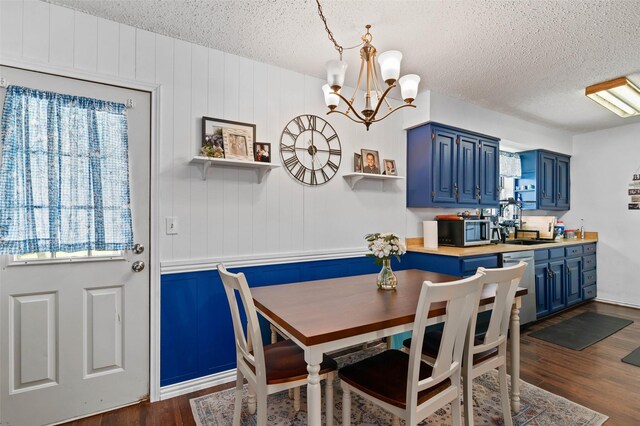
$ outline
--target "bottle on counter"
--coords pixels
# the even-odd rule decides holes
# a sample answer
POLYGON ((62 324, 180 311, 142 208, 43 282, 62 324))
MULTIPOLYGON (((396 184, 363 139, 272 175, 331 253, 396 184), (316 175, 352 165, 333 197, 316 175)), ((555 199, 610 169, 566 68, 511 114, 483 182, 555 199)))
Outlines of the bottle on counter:
POLYGON ((584 221, 584 219, 581 219, 580 236, 581 239, 585 239, 585 235, 583 223, 584 221))

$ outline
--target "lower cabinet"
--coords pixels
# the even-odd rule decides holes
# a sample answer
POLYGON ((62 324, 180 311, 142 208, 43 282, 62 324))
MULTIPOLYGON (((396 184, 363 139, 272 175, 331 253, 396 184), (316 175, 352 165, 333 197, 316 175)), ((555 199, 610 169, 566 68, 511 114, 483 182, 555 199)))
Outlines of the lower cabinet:
POLYGON ((597 296, 596 243, 580 245, 573 245, 568 247, 536 250, 535 255, 536 262, 535 267, 536 307, 537 318, 539 319, 545 316, 565 309, 583 301, 597 296))

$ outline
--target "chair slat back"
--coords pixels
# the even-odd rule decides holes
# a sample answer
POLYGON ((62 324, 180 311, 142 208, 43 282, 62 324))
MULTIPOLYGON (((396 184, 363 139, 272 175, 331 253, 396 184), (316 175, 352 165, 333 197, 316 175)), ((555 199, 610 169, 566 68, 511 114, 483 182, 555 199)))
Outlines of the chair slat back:
POLYGON ((467 330, 474 307, 478 305, 481 289, 480 280, 482 275, 477 272, 474 276, 453 282, 438 284, 424 281, 420 294, 413 328, 409 360, 409 370, 407 388, 407 407, 416 406, 418 392, 437 384, 459 372, 461 364, 467 330), (432 375, 425 379, 419 381, 419 373, 425 329, 428 319, 427 315, 432 304, 446 303, 446 309, 444 327, 439 352, 434 364, 432 375))
POLYGON ((217 268, 222 281, 229 304, 233 324, 237 355, 238 362, 245 362, 254 367, 256 374, 257 380, 266 380, 266 373, 261 332, 256 310, 246 278, 243 273, 236 274, 228 272, 224 265, 220 264, 217 268), (246 315, 247 321, 247 334, 250 339, 250 346, 245 335, 238 303, 236 296, 236 292, 240 295, 240 299, 246 315))
MULTIPOLYGON (((510 320, 511 307, 513 304, 518 285, 527 266, 527 262, 521 262, 514 266, 503 268, 492 269, 478 268, 478 272, 483 274, 481 281, 485 288, 492 287, 496 288, 496 293, 488 328, 483 341, 481 351, 489 349, 496 346, 505 339, 506 341, 510 320)), ((472 336, 475 330, 475 324, 477 315, 473 314, 469 330, 472 336)))

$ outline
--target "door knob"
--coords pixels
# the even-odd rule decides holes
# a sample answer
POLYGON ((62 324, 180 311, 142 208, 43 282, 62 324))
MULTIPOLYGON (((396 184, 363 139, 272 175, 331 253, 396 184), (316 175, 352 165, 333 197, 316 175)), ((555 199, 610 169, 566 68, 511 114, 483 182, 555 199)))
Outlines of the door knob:
POLYGON ((144 247, 143 245, 138 243, 139 244, 135 244, 132 250, 135 254, 140 254, 144 252, 144 247))
POLYGON ((135 272, 141 272, 145 267, 145 263, 142 261, 137 261, 132 264, 132 270, 135 272))

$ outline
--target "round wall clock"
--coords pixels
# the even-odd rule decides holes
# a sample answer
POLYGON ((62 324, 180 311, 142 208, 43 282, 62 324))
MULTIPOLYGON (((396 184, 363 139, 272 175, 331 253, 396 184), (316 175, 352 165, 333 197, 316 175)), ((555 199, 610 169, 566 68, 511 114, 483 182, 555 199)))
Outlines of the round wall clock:
POLYGON ((314 115, 307 114, 294 117, 283 129, 280 142, 280 154, 283 164, 288 172, 300 183, 308 185, 320 185, 325 183, 335 176, 340 166, 342 152, 339 139, 333 127, 325 120, 314 115))

